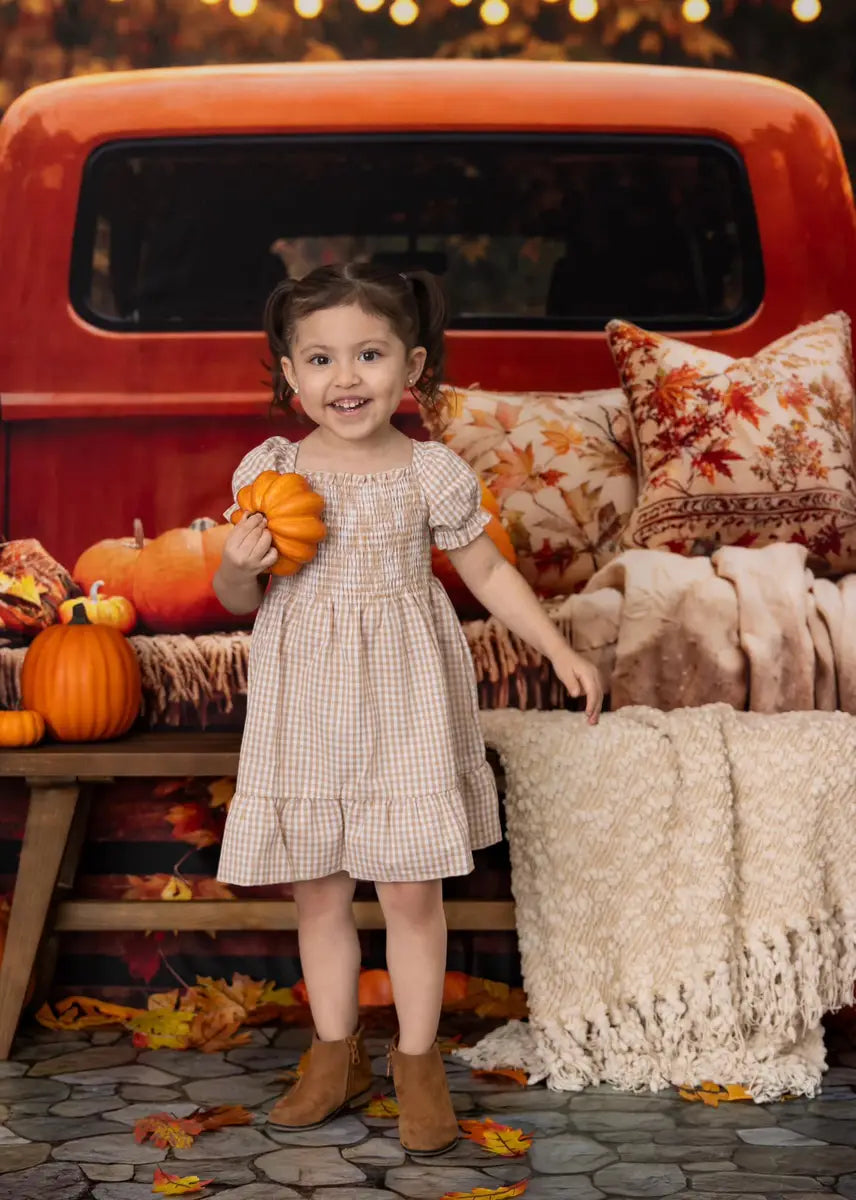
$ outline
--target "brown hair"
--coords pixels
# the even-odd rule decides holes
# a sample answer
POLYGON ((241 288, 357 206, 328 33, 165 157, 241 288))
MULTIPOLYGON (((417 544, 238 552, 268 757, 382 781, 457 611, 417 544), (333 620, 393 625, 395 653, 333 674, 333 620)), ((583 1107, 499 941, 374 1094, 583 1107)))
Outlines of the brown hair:
POLYGON ((267 301, 264 314, 264 327, 273 361, 271 365, 274 407, 288 409, 294 393, 282 372, 281 358, 291 357, 290 346, 296 324, 301 319, 319 310, 356 303, 367 312, 385 318, 409 351, 420 345, 428 352, 420 379, 409 388, 420 404, 432 409, 438 406, 445 357, 444 334, 447 318, 447 306, 440 282, 428 271, 415 270, 403 274, 365 261, 319 267, 300 280, 285 280, 275 287, 267 301))

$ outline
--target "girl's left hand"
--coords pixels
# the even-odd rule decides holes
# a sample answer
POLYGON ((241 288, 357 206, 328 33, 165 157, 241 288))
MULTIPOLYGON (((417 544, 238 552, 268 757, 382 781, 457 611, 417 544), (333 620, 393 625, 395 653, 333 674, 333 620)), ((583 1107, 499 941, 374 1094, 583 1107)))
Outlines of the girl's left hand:
POLYGON ((590 725, 597 725, 603 702, 603 688, 598 668, 570 648, 570 646, 552 658, 552 664, 558 677, 572 697, 577 697, 584 693, 586 697, 586 714, 590 725))

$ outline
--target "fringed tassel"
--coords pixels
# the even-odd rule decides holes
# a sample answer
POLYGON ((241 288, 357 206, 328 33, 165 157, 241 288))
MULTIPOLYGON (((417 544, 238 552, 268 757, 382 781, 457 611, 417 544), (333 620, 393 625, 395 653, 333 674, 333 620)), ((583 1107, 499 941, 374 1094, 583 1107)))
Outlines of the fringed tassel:
POLYGON ((529 1025, 514 1021, 487 1035, 474 1047, 460 1051, 457 1055, 476 1069, 515 1068, 527 1071, 530 1084, 545 1079, 554 1090, 576 1090, 602 1083, 627 1091, 658 1090, 671 1086, 697 1085, 706 1080, 741 1084, 758 1104, 774 1101, 785 1094, 813 1096, 818 1092, 825 1063, 820 1017, 851 1003, 856 972, 856 922, 839 914, 800 930, 760 936, 753 935, 736 968, 724 963, 714 972, 660 996, 640 997, 634 1002, 580 1016, 541 1018, 533 1012, 529 1025))

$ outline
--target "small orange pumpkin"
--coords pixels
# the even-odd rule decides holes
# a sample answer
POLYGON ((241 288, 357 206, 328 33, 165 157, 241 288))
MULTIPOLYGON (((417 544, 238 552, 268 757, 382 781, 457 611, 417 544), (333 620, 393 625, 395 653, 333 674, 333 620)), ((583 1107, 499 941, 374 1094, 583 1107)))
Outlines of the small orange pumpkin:
MULTIPOLYGON (((458 614, 467 617, 479 615, 485 610, 466 587, 445 552, 433 546, 432 551, 432 569, 434 574, 442 583, 458 614)), ((481 486, 481 505, 490 515, 490 520, 484 530, 506 560, 515 566, 517 561, 515 550, 508 534, 501 522, 499 505, 496 498, 482 481, 481 486)))
POLYGON ((82 601, 78 601, 69 624, 50 626, 34 639, 25 655, 21 677, 21 692, 24 706, 40 714, 53 737, 64 741, 100 741, 120 736, 129 730, 140 710, 142 695, 140 669, 130 644, 116 628, 89 623, 82 601))
POLYGON ((31 746, 41 741, 45 732, 45 723, 43 718, 38 712, 26 710, 11 710, 0 712, 0 746, 9 748, 31 746))
POLYGON ((236 498, 239 508, 229 519, 236 525, 244 513, 260 512, 264 515, 275 546, 281 556, 272 569, 273 574, 285 576, 294 574, 317 554, 318 545, 326 536, 326 527, 319 517, 324 505, 323 498, 314 491, 303 476, 295 473, 278 473, 274 471, 264 471, 250 484, 239 490, 236 498))
POLYGON ((394 1002, 391 980, 388 971, 379 969, 360 971, 358 986, 358 1003, 360 1007, 390 1007, 394 1002))
POLYGON ((79 604, 83 604, 87 617, 92 624, 107 625, 117 629, 124 634, 128 633, 136 626, 137 616, 134 606, 125 596, 119 595, 102 596, 100 590, 104 585, 104 580, 97 580, 92 583, 87 599, 75 599, 67 600, 60 605, 59 612, 60 621, 64 624, 70 623, 75 607, 79 604))
POLYGON ((468 998, 470 977, 466 973, 455 971, 447 971, 444 978, 443 999, 444 1006, 454 1006, 460 1004, 468 998))

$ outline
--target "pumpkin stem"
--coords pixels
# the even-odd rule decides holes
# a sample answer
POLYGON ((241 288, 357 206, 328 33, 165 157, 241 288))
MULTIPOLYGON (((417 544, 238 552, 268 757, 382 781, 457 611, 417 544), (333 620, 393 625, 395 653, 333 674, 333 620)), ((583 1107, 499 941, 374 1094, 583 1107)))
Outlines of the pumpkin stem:
POLYGON ((81 600, 73 605, 71 619, 69 625, 90 625, 91 623, 86 613, 85 605, 85 601, 81 600))
POLYGON ((104 580, 96 580, 91 586, 88 598, 90 602, 97 602, 100 598, 99 591, 104 585, 104 580))
POLYGON ((143 549, 145 542, 143 525, 141 519, 135 518, 133 522, 133 536, 137 549, 143 549))

